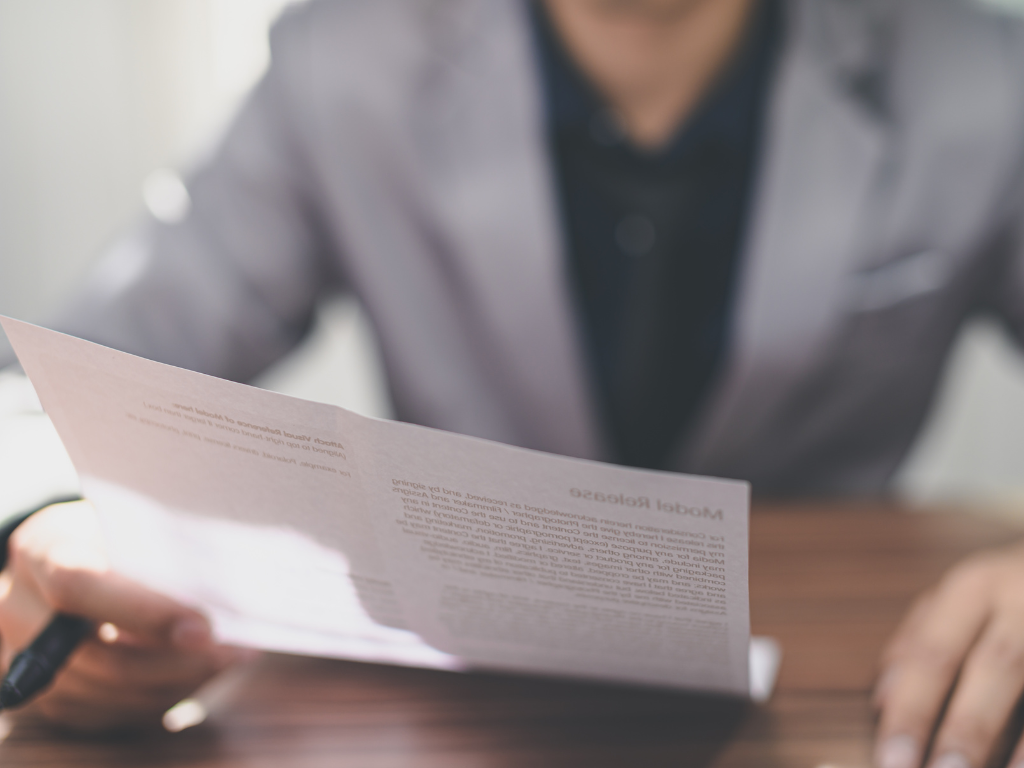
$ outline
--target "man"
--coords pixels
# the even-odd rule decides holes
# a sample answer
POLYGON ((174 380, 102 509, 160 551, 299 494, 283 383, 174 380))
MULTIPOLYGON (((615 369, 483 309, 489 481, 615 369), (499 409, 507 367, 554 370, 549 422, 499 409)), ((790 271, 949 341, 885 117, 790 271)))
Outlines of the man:
MULTIPOLYGON (((564 454, 749 479, 761 495, 880 493, 921 425, 948 347, 965 318, 982 309, 997 313, 1018 333, 1024 330, 1021 169, 1024 153, 1024 26, 963 0, 480 0, 323 0, 291 13, 273 35, 274 62, 221 146, 191 181, 192 213, 178 225, 150 224, 110 257, 60 328, 111 346, 221 376, 246 380, 298 341, 322 292, 341 289, 356 292, 377 328, 398 416, 410 421, 564 454)), ((105 571, 88 510, 60 505, 29 519, 14 536, 0 610, 5 660, 58 608, 117 626, 81 650, 38 707, 55 718, 87 728, 152 716, 236 657, 212 645, 203 617, 105 571)), ((934 728, 931 766, 981 766, 1024 687, 1024 546, 1015 545, 959 566, 914 608, 883 662, 877 763, 885 768, 920 766, 934 728)))

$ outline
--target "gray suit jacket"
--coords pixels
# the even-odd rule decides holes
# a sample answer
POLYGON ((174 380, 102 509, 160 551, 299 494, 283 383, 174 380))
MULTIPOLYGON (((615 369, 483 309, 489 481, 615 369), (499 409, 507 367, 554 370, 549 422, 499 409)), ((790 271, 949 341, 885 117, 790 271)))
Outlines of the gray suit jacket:
MULTIPOLYGON (((272 34, 273 65, 217 149, 190 179, 191 213, 178 225, 149 223, 110 255, 58 328, 131 352, 224 377, 247 380, 302 337, 319 295, 341 289, 358 294, 378 332, 398 416, 405 420, 567 455, 598 458, 605 455, 567 280, 544 131, 540 89, 522 0, 318 0, 289 13, 272 34)), ((919 429, 956 331, 972 312, 994 310, 1018 333, 1024 330, 1024 267, 1019 240, 1024 129, 1024 27, 962 0, 789 0, 785 48, 770 101, 765 154, 742 263, 728 358, 697 428, 679 440, 678 469, 748 479, 760 493, 872 493, 882 490, 919 429)))

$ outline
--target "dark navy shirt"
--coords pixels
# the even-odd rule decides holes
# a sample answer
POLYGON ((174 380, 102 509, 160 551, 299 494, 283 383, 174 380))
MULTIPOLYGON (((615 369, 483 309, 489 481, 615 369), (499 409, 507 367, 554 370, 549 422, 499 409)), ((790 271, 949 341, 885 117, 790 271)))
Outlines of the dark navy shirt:
POLYGON ((763 113, 781 31, 779 0, 760 0, 734 57, 666 145, 654 152, 636 147, 619 130, 604 101, 571 60, 538 1, 530 4, 546 100, 551 157, 558 186, 569 270, 614 460, 633 466, 664 468, 696 415, 721 362, 728 339, 730 306, 757 165, 763 113))

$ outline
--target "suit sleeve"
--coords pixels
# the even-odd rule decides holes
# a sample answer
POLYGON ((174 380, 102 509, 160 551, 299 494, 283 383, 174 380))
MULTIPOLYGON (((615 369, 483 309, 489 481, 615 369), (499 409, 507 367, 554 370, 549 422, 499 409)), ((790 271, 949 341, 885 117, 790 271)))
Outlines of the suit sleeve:
POLYGON ((315 200, 312 167, 303 154, 302 90, 307 80, 301 19, 284 19, 272 32, 272 65, 245 103, 213 153, 186 181, 191 204, 185 218, 173 224, 147 219, 102 258, 85 286, 53 326, 63 331, 155 360, 235 380, 248 380, 295 345, 310 326, 317 298, 326 291, 339 289, 341 283, 315 200))

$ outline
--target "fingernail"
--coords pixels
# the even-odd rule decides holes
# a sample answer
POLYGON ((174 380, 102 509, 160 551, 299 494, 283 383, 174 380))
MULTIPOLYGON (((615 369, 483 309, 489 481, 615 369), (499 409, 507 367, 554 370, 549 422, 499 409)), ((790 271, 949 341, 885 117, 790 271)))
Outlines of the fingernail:
POLYGON ((887 739, 879 745, 876 754, 876 764, 878 768, 917 768, 920 760, 919 750, 915 739, 907 735, 898 735, 887 739))
POLYGON ((970 768, 970 764, 966 757, 960 753, 956 752, 947 752, 939 757, 931 764, 931 768, 970 768))
POLYGON ((186 618, 181 620, 174 626, 171 636, 172 641, 175 645, 184 649, 190 649, 199 648, 209 643, 211 635, 209 625, 203 620, 196 618, 186 618))

